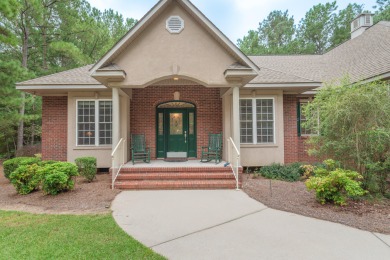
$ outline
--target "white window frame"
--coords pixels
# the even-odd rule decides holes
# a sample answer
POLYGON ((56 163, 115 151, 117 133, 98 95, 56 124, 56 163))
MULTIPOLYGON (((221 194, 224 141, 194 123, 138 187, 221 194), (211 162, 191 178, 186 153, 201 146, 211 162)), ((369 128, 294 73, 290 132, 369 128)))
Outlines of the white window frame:
MULTIPOLYGON (((253 132, 252 130, 253 138, 253 142, 251 143, 242 143, 240 144, 251 145, 274 145, 277 143, 276 136, 276 106, 275 97, 271 96, 261 96, 263 97, 246 98, 244 97, 239 99, 242 100, 252 100, 252 122, 253 132), (272 98, 273 106, 273 142, 261 143, 257 142, 257 111, 256 100, 262 100, 264 99, 268 100, 272 98)), ((240 140, 241 138, 241 119, 240 121, 240 140)), ((239 106, 239 109, 241 109, 241 106, 239 106)))
POLYGON ((111 101, 112 103, 112 99, 76 99, 76 147, 94 147, 98 146, 103 147, 111 147, 112 145, 113 144, 104 145, 100 145, 99 142, 100 133, 99 132, 99 101, 111 101), (81 100, 81 102, 86 101, 95 102, 95 144, 93 145, 82 145, 78 144, 79 135, 79 131, 78 112, 78 105, 81 100))

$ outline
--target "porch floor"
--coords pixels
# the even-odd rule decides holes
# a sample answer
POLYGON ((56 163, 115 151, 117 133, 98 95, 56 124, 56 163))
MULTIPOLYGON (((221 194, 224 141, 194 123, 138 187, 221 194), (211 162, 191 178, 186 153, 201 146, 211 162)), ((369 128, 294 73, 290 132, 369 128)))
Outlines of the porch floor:
POLYGON ((222 161, 216 165, 214 161, 204 163, 199 160, 190 160, 183 162, 167 162, 163 160, 151 160, 151 163, 136 162, 134 166, 131 161, 127 163, 122 167, 123 169, 136 168, 199 168, 203 167, 208 168, 213 167, 211 168, 217 167, 215 168, 221 167, 223 168, 226 163, 225 161, 222 161))

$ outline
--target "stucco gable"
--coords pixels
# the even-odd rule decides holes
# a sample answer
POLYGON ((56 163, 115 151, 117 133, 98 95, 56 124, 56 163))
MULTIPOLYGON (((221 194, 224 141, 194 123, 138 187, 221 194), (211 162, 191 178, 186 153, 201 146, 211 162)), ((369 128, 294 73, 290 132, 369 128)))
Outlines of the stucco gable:
POLYGON ((99 69, 110 64, 116 64, 126 72, 127 77, 122 83, 114 83, 121 86, 145 86, 159 80, 163 80, 175 76, 186 79, 191 79, 203 85, 212 86, 225 85, 229 84, 224 76, 224 72, 234 63, 238 63, 245 67, 250 68, 254 78, 259 70, 257 66, 246 56, 197 9, 187 0, 162 0, 100 60, 91 68, 91 75, 95 77, 99 73, 99 69), (171 16, 179 16, 184 20, 185 28, 178 34, 171 34, 166 28, 166 20, 171 16))

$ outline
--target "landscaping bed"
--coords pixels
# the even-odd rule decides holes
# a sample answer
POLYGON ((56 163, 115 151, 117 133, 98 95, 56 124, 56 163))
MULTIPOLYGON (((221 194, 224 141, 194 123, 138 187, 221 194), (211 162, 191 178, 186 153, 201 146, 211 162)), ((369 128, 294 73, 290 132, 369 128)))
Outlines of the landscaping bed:
POLYGON ((302 182, 289 182, 276 180, 272 180, 261 177, 253 178, 252 174, 243 174, 243 189, 249 196, 271 208, 290 212, 319 219, 330 221, 373 232, 377 232, 386 234, 390 234, 390 200, 386 199, 378 201, 349 201, 347 206, 336 206, 332 204, 328 204, 322 205, 316 201, 315 193, 307 191, 305 184, 302 182), (271 195, 270 182, 272 189, 272 197, 271 195))
POLYGON ((0 209, 7 210, 12 210, 25 211, 35 213, 73 214, 98 214, 111 212, 110 207, 112 201, 120 191, 110 189, 111 177, 109 174, 98 174, 93 182, 89 183, 82 177, 76 177, 75 189, 55 196, 45 195, 41 192, 36 192, 26 195, 21 195, 16 192, 15 187, 11 184, 9 180, 4 177, 2 164, 0 162, 0 209))

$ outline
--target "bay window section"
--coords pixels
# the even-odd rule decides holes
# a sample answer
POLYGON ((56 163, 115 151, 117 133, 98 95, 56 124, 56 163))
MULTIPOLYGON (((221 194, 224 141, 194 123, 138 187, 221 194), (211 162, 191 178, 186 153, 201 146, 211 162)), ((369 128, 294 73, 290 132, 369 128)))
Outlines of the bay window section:
POLYGON ((77 103, 77 146, 88 146, 111 145, 112 143, 112 100, 78 100, 77 103))
POLYGON ((275 121, 274 102, 274 98, 252 98, 248 99, 240 99, 240 126, 241 144, 271 144, 275 143, 275 121))

